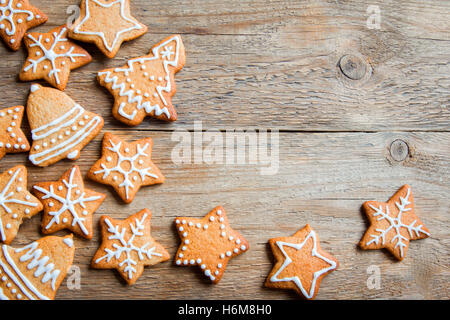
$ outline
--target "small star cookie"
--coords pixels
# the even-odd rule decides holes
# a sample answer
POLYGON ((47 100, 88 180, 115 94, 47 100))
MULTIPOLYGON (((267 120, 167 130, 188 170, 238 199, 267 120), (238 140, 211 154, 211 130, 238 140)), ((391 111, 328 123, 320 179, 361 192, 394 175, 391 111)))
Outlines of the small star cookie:
POLYGON ((191 266, 195 265, 199 266, 205 275, 215 284, 219 282, 223 275, 230 259, 241 254, 249 249, 249 244, 241 235, 230 227, 226 213, 223 207, 218 206, 209 213, 203 219, 193 218, 179 217, 175 219, 176 227, 181 240, 181 243, 177 252, 175 260, 176 265, 181 266, 191 266))
POLYGON ((89 178, 100 183, 113 186, 115 190, 125 203, 131 203, 141 186, 146 186, 163 183, 165 178, 156 166, 151 159, 153 143, 152 139, 148 138, 129 143, 110 133, 105 133, 103 141, 102 152, 102 156, 91 168, 88 172, 89 178))
POLYGON ((0 251, 0 300, 53 300, 59 287, 66 276, 73 262, 75 249, 73 241, 73 235, 63 237, 52 236, 44 237, 32 243, 20 248, 15 248, 5 245, 1 246, 0 251))
POLYGON ((147 115, 165 121, 173 121, 177 120, 177 113, 172 103, 172 96, 176 93, 175 74, 182 69, 185 63, 185 51, 180 35, 174 35, 165 39, 151 49, 150 54, 129 60, 125 66, 118 68, 107 69, 99 72, 97 78, 100 84, 108 89, 115 99, 113 110, 114 117, 120 121, 128 125, 133 126, 140 124, 147 115))
POLYGON ((24 35, 29 28, 33 28, 46 22, 48 19, 46 15, 38 9, 30 4, 28 0, 0 0, 0 35, 9 48, 15 51, 19 49, 24 35))
POLYGON ((30 146, 28 141, 25 135, 21 129, 21 125, 24 111, 24 106, 16 106, 14 107, 7 108, 0 110, 0 159, 3 158, 6 153, 13 153, 26 152, 30 150, 30 146))
POLYGON ((106 195, 93 191, 84 187, 84 183, 78 166, 74 166, 64 174, 58 181, 36 183, 33 187, 34 194, 41 200, 44 205, 44 212, 42 220, 42 233, 49 234, 56 232, 63 229, 67 229, 87 239, 92 239, 93 235, 93 214, 105 199, 106 195))
POLYGON ((27 190, 27 170, 25 166, 18 165, 0 174, 0 241, 9 244, 11 243, 17 234, 19 228, 22 223, 23 219, 28 219, 40 212, 43 208, 42 203, 30 193, 27 190))
POLYGON ((67 39, 67 35, 68 31, 66 26, 60 26, 47 33, 26 33, 24 41, 28 51, 28 57, 19 76, 21 81, 31 81, 40 79, 44 79, 59 90, 64 90, 69 80, 70 71, 90 63, 92 59, 88 52, 73 42, 67 39))
POLYGON ((113 0, 106 2, 103 0, 81 0, 81 14, 70 29, 69 36, 74 39, 81 41, 94 43, 108 58, 114 58, 123 42, 135 39, 147 32, 147 27, 136 20, 130 13, 130 0, 113 0))
POLYGON ((142 274, 145 266, 152 266, 162 262, 167 261, 170 257, 168 252, 151 237, 151 213, 149 209, 144 209, 124 220, 116 220, 106 216, 102 216, 100 221, 102 232, 102 236, 103 242, 93 258, 91 264, 92 267, 98 269, 116 269, 129 285, 134 284, 142 274))
POLYGON ((311 300, 315 298, 319 290, 319 287, 323 277, 335 270, 339 265, 338 260, 320 248, 319 239, 315 232, 308 224, 290 237, 283 237, 270 239, 269 243, 273 252, 276 262, 265 283, 265 287, 283 289, 293 289, 300 295, 306 299, 311 300))
POLYGON ((404 185, 389 199, 387 203, 372 201, 364 202, 363 209, 371 224, 359 244, 362 249, 378 249, 385 248, 391 252, 398 260, 402 260, 406 255, 410 240, 424 239, 430 236, 430 231, 426 228, 418 217, 414 214, 414 202, 411 187, 408 185, 404 185))

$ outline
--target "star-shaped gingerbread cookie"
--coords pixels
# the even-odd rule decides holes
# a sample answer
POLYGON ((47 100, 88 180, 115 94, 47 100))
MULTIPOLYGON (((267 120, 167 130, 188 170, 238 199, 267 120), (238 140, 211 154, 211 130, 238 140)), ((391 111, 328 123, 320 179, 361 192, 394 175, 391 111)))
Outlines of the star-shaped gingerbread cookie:
POLYGON ((308 225, 308 224, 290 237, 283 237, 270 239, 269 243, 273 252, 276 262, 265 283, 266 287, 282 289, 293 289, 300 295, 306 299, 312 300, 316 297, 323 277, 335 270, 339 265, 338 261, 331 255, 321 249, 318 237, 315 231, 308 225))
POLYGON ((176 265, 183 266, 190 266, 195 265, 199 266, 205 275, 214 283, 218 283, 224 274, 227 265, 230 259, 248 250, 249 245, 245 238, 230 227, 226 213, 223 207, 219 206, 214 209, 202 219, 195 218, 179 217, 175 219, 176 227, 181 240, 181 243, 176 255, 175 261, 176 265))
POLYGON ((15 51, 19 49, 24 35, 28 29, 39 25, 45 23, 48 19, 46 15, 34 6, 30 5, 29 0, 0 0, 0 35, 9 48, 15 51))
POLYGON ((74 23, 70 30, 69 36, 74 39, 81 41, 94 43, 107 57, 112 58, 116 55, 122 43, 137 38, 142 35, 147 31, 147 27, 136 20, 130 13, 130 0, 113 0, 109 1, 99 0, 81 0, 81 12, 80 16, 74 23))
POLYGON ((106 216, 102 216, 100 220, 102 236, 103 241, 92 260, 91 267, 98 269, 116 269, 129 285, 134 284, 143 272, 145 266, 151 266, 168 260, 170 257, 166 250, 151 237, 151 213, 149 209, 144 209, 124 220, 116 220, 106 216))
POLYGON ((44 79, 59 90, 64 90, 69 80, 70 71, 90 63, 92 59, 88 52, 67 38, 68 30, 66 26, 60 26, 47 33, 39 33, 35 32, 26 34, 24 40, 26 46, 28 51, 28 57, 19 76, 21 81, 31 81, 39 79, 44 79))
POLYGON ((79 167, 74 166, 63 174, 61 178, 57 181, 45 182, 38 183, 33 186, 33 193, 40 199, 44 205, 44 211, 41 228, 43 234, 50 234, 63 229, 67 229, 87 239, 92 239, 93 235, 93 214, 104 200, 106 195, 85 188, 79 167))
POLYGON ((27 191, 27 171, 26 167, 20 165, 12 168, 0 174, 0 241, 5 243, 10 244, 17 234, 19 228, 22 223, 23 219, 28 219, 40 212, 44 208, 41 202, 27 191))
POLYGON ((426 238, 430 236, 430 232, 415 214, 414 209, 414 202, 411 187, 408 185, 404 185, 391 197, 387 203, 372 201, 364 202, 363 208, 371 224, 359 244, 362 249, 378 249, 385 248, 391 252, 398 260, 402 260, 406 255, 410 240, 414 240, 426 238))
POLYGON ((129 143, 110 133, 105 133, 103 140, 102 152, 102 156, 91 168, 88 173, 89 178, 100 183, 113 186, 115 190, 125 203, 131 203, 141 186, 145 186, 164 183, 165 178, 156 166, 151 159, 153 143, 152 139, 148 138, 129 143))
POLYGON ((21 125, 24 111, 24 106, 16 106, 0 110, 0 159, 3 158, 6 153, 13 153, 26 152, 30 150, 30 146, 28 141, 26 137, 21 129, 21 125))

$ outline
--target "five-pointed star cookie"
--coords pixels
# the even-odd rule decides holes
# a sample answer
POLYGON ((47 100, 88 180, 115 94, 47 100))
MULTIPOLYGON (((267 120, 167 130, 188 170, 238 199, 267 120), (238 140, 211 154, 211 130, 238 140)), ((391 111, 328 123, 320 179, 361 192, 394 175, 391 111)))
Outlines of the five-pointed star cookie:
POLYGON ((41 200, 44 205, 44 212, 42 220, 42 232, 45 234, 50 234, 63 229, 67 229, 87 239, 92 239, 93 235, 93 221, 92 223, 93 214, 104 200, 106 195, 85 188, 79 167, 74 166, 63 174, 61 178, 57 181, 37 183, 33 187, 34 194, 41 200))
POLYGON ((188 266, 195 265, 199 266, 207 277, 214 283, 218 283, 224 274, 226 266, 230 259, 248 250, 249 246, 248 241, 230 227, 224 208, 220 206, 214 209, 202 219, 181 217, 175 218, 176 228, 181 239, 181 243, 176 255, 175 261, 176 265, 183 266, 188 266))
POLYGON ((28 141, 21 129, 21 125, 24 111, 24 106, 16 106, 0 110, 0 159, 3 158, 6 153, 14 153, 25 152, 30 150, 30 146, 28 141))
POLYGON ((125 41, 132 40, 142 35, 147 31, 147 27, 136 20, 130 13, 130 0, 113 0, 109 1, 99 0, 81 0, 81 14, 70 29, 69 37, 85 42, 95 43, 97 46, 107 57, 112 58, 116 55, 121 45, 125 41))
POLYGON ((361 249, 378 249, 385 248, 391 252, 398 260, 402 260, 406 255, 410 240, 422 239, 430 236, 430 232, 423 224, 419 218, 414 214, 414 201, 410 185, 404 185, 391 197, 387 203, 372 201, 364 202, 363 208, 371 224, 360 242, 361 249))
POLYGON ((319 287, 323 277, 335 270, 339 264, 336 258, 321 249, 318 237, 314 230, 308 224, 290 237, 283 237, 270 239, 269 243, 273 252, 276 262, 265 283, 266 287, 282 289, 292 289, 306 299, 314 299, 319 291, 319 287))
POLYGON ((59 90, 64 90, 69 80, 70 71, 90 63, 92 59, 88 52, 67 38, 68 30, 66 26, 60 26, 47 33, 39 33, 35 32, 26 34, 24 40, 26 46, 28 51, 28 57, 19 76, 22 81, 31 81, 39 79, 44 79, 59 90))
POLYGON ((151 266, 168 260, 170 256, 166 250, 151 237, 151 213, 149 209, 144 209, 124 220, 116 220, 106 216, 102 216, 100 222, 103 242, 93 258, 91 264, 92 267, 98 269, 117 269, 121 275, 127 282, 130 285, 134 284, 143 272, 145 266, 151 266))
POLYGON ((46 15, 38 9, 30 4, 28 0, 0 0, 0 35, 9 48, 15 51, 19 50, 23 36, 28 29, 39 25, 45 23, 48 19, 46 15))
POLYGON ((17 234, 19 228, 22 223, 23 219, 28 219, 35 215, 43 209, 43 206, 41 202, 27 191, 27 171, 26 167, 20 165, 12 168, 0 174, 0 241, 10 244, 17 234))
POLYGON ((165 178, 156 166, 151 159, 153 143, 152 139, 148 138, 129 143, 110 133, 105 133, 103 141, 102 156, 91 168, 88 173, 89 178, 100 183, 113 186, 115 190, 125 203, 131 203, 141 186, 145 186, 164 183, 165 178))

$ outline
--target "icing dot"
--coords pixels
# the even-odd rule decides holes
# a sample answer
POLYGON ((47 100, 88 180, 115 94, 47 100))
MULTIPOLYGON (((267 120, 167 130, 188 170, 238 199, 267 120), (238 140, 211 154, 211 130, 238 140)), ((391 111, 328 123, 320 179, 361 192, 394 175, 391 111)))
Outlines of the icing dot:
POLYGON ((214 221, 214 217, 212 216, 208 219, 212 222, 214 221))
POLYGON ((7 172, 11 175, 13 172, 14 171, 10 170, 7 172))
POLYGON ((4 111, 3 113, 2 111, 0 114, 1 117, 4 117, 5 115, 4 111))
POLYGON ((186 224, 186 220, 182 220, 182 224, 186 224))
POLYGON ((45 64, 43 68, 45 69, 48 69, 48 66, 46 65, 45 64))
POLYGON ((84 126, 85 125, 84 121, 80 121, 77 123, 81 126, 84 126))
POLYGON ((219 273, 219 271, 217 269, 215 272, 216 277, 219 273))
POLYGON ((199 258, 199 260, 198 258, 196 262, 199 264, 203 261, 199 258))
POLYGON ((10 42, 11 43, 15 43, 15 39, 11 39, 10 42))
POLYGON ((154 75, 150 76, 150 80, 154 80, 156 78, 153 76, 154 75))
POLYGON ((23 180, 21 177, 17 180, 20 182, 24 181, 23 180))
POLYGON ((207 276, 210 276, 211 274, 211 273, 209 269, 205 271, 205 275, 207 276))
POLYGON ((12 284, 11 283, 7 283, 7 287, 10 288, 12 287, 12 284))
POLYGON ((65 131, 66 136, 67 135, 70 135, 70 131, 66 130, 68 131, 65 131))
POLYGON ((47 37, 45 40, 46 43, 49 43, 50 41, 49 37, 48 39, 47 37))
POLYGON ((76 193, 78 195, 82 192, 80 190, 76 190, 75 194, 76 193))
POLYGON ((138 179, 137 175, 136 177, 135 175, 133 178, 134 181, 137 181, 138 179))
POLYGON ((159 96, 158 95, 156 92, 152 95, 155 97, 159 96))
POLYGON ((221 209, 220 211, 219 209, 217 212, 218 215, 221 215, 222 213, 221 209))
POLYGON ((113 179, 114 180, 116 181, 118 178, 117 176, 114 176, 113 179))
POLYGON ((56 143, 56 139, 54 138, 52 138, 51 141, 51 143, 54 143, 52 144, 56 143))
POLYGON ((197 223, 196 227, 199 228, 201 227, 201 224, 199 223, 197 223))
POLYGON ((47 147, 48 145, 45 141, 43 144, 43 147, 47 147))
POLYGON ((61 63, 62 65, 66 65, 66 61, 62 61, 61 63))
POLYGON ((232 251, 234 251, 234 253, 238 253, 240 251, 236 248, 232 251))
POLYGON ((54 205, 54 203, 53 202, 49 202, 48 206, 49 204, 49 207, 53 207, 54 205))
POLYGON ((8 114, 12 114, 12 110, 10 109, 8 110, 7 111, 8 114))
POLYGON ((184 229, 183 227, 179 227, 179 231, 181 232, 185 230, 184 229))
POLYGON ((236 241, 236 245, 237 243, 239 245, 241 242, 240 238, 239 240, 238 238, 236 241))
POLYGON ((234 239, 233 236, 230 236, 229 239, 231 241, 234 239))
POLYGON ((129 148, 125 148, 125 152, 128 153, 130 151, 129 148))
POLYGON ((17 189, 17 192, 19 192, 23 189, 21 187, 17 187, 16 191, 17 189))
POLYGON ((178 219, 174 222, 177 224, 181 223, 180 222, 178 219))
POLYGON ((58 186, 58 190, 60 191, 64 189, 63 188, 62 186, 58 186))
POLYGON ((223 224, 222 223, 220 227, 222 230, 225 229, 225 225, 223 224))
POLYGON ((68 219, 67 218, 63 218, 62 222, 63 220, 63 223, 67 223, 68 221, 68 219))
POLYGON ((20 147, 18 144, 14 144, 14 148, 17 149, 21 148, 20 147))
POLYGON ((87 214, 88 216, 88 211, 87 210, 83 210, 82 214, 86 216, 87 214))
POLYGON ((185 244, 189 244, 189 240, 187 238, 184 242, 185 244))
POLYGON ((64 45, 61 45, 60 48, 62 50, 66 49, 65 48, 64 45))
POLYGON ((63 139, 63 136, 61 135, 58 136, 59 139, 63 139))
POLYGON ((17 23, 20 23, 18 24, 23 23, 23 20, 19 18, 17 21, 17 23))
POLYGON ((143 64, 141 67, 142 70, 145 70, 146 68, 145 64, 144 66, 143 64))
POLYGON ((11 126, 15 126, 17 124, 15 122, 11 122, 11 126))
POLYGON ((144 72, 144 76, 147 77, 148 77, 148 72, 144 72))
POLYGON ((187 237, 188 233, 186 232, 184 232, 183 235, 183 237, 187 237))
POLYGON ((7 223, 9 224, 6 224, 6 228, 9 229, 11 228, 11 224, 7 223))
POLYGON ((15 288, 10 291, 14 294, 17 293, 17 290, 15 288))
POLYGON ((144 162, 143 160, 139 160, 138 163, 142 165, 144 162))
POLYGON ((158 81, 160 81, 160 82, 164 79, 162 77, 158 77, 158 81))
POLYGON ((21 299, 22 297, 22 295, 21 294, 17 294, 17 299, 21 299))
POLYGON ((30 200, 31 198, 31 196, 30 195, 26 195, 25 199, 26 197, 26 200, 30 200))
POLYGON ((194 265, 195 264, 195 260, 193 259, 191 259, 190 262, 191 265, 194 265))
POLYGON ((41 52, 40 51, 36 51, 35 55, 36 53, 36 56, 40 56, 41 54, 41 52))
POLYGON ((229 258, 232 254, 231 251, 227 251, 226 254, 229 258))
POLYGON ((3 25, 2 23, 0 26, 0 29, 4 29, 5 27, 4 23, 3 25))
POLYGON ((205 269, 206 267, 205 263, 204 265, 203 263, 201 266, 201 269, 205 269))
POLYGON ((179 258, 182 258, 183 256, 183 254, 181 252, 179 255, 179 258))
MULTIPOLYGON (((13 138, 17 137, 16 136, 16 134, 15 133, 11 133, 10 137, 11 136, 13 138)), ((19 140, 19 142, 20 142, 20 141, 19 140)))
POLYGON ((149 96, 149 94, 148 93, 144 93, 144 96, 148 98, 149 96))
POLYGON ((218 219, 220 220, 218 221, 223 222, 224 220, 224 218, 222 217, 218 219))
POLYGON ((190 221, 188 224, 189 226, 193 226, 194 224, 190 221))
POLYGON ((7 129, 8 132, 11 132, 12 130, 11 126, 10 128, 9 126, 7 129))
POLYGON ((225 231, 224 233, 223 231, 221 234, 222 237, 225 237, 226 235, 225 231))
POLYGON ((129 83, 132 81, 130 80, 132 79, 128 78, 125 80, 129 83))
POLYGON ((87 120, 89 119, 89 116, 88 115, 84 115, 84 119, 87 120))
POLYGON ((109 155, 106 159, 108 162, 112 161, 112 159, 109 155))
POLYGON ((72 126, 72 130, 74 131, 77 130, 77 126, 72 126))
POLYGON ((181 260, 177 260, 176 263, 178 265, 182 264, 181 263, 181 260))
POLYGON ((17 214, 13 214, 12 218, 13 217, 15 219, 17 219, 18 215, 17 214))
POLYGON ((188 260, 184 260, 183 263, 185 265, 189 264, 188 263, 188 260))
POLYGON ((30 210, 29 209, 25 209, 25 213, 28 214, 30 213, 30 210))
POLYGON ((222 264, 220 262, 217 266, 219 269, 222 268, 222 264))
POLYGON ((182 251, 186 251, 187 247, 185 246, 183 246, 182 249, 182 251))
POLYGON ((1 281, 6 281, 7 279, 6 275, 5 277, 4 275, 1 279, 3 280, 1 281))
POLYGON ((39 150, 40 148, 39 144, 38 146, 37 144, 34 148, 35 150, 39 150))
POLYGON ((3 143, 1 141, 0 143, 0 147, 3 147, 3 143))
POLYGON ((246 246, 242 245, 241 248, 241 250, 245 251, 246 250, 246 246))
POLYGON ((203 227, 205 230, 208 229, 208 225, 205 224, 203 227))
POLYGON ((221 259, 225 258, 225 254, 221 253, 223 254, 220 254, 220 258, 223 258, 221 259))

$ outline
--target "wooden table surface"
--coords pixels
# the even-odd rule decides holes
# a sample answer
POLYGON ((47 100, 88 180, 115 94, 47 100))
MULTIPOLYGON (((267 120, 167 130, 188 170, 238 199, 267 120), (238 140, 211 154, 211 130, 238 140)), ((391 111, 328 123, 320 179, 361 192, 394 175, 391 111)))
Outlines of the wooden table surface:
MULTIPOLYGON (((342 266, 322 281, 318 299, 449 299, 449 257, 450 89, 450 2, 443 1, 231 0, 132 0, 134 16, 149 27, 149 33, 123 45, 115 59, 107 59, 92 45, 83 45, 94 57, 93 63, 72 72, 66 93, 87 109, 101 114, 105 120, 104 129, 83 151, 77 163, 84 173, 100 157, 102 133, 109 131, 129 140, 147 137, 154 138, 154 160, 166 177, 166 184, 141 189, 131 205, 123 204, 111 188, 86 180, 87 187, 107 194, 107 198, 94 216, 95 232, 92 242, 76 237, 75 265, 81 269, 81 289, 71 291, 64 280, 56 299, 298 299, 294 292, 267 289, 262 286, 274 260, 267 244, 269 238, 290 235, 308 223, 318 232, 323 248, 337 257, 342 266), (177 267, 172 260, 146 269, 136 285, 129 288, 114 270, 92 270, 88 265, 99 244, 98 219, 103 214, 122 219, 146 207, 153 211, 152 234, 174 256, 179 243, 172 220, 183 210, 193 217, 201 217, 218 205, 224 205, 232 226, 248 239, 252 249, 231 261, 219 285, 211 285, 197 268, 177 267), (107 67, 121 66, 130 58, 147 54, 152 45, 174 33, 181 34, 186 48, 187 63, 176 77, 177 92, 173 100, 180 120, 170 124, 146 118, 138 127, 127 127, 112 117, 112 96, 96 82, 96 72, 107 67), (202 121, 203 130, 256 129, 279 130, 279 169, 276 175, 261 175, 261 164, 174 164, 170 153, 178 143, 171 138, 176 129, 194 130, 194 121, 202 121), (360 209, 365 200, 385 201, 405 182, 413 187, 417 214, 431 231, 431 238, 411 242, 406 259, 398 263, 386 250, 362 251, 356 246, 369 224, 360 209), (340 68, 339 60, 348 54, 360 58, 367 71, 360 80, 352 80, 340 68), (381 29, 369 29, 365 23, 369 16, 366 10, 370 4, 380 5, 381 29), (368 289, 369 266, 379 267, 381 283, 380 289, 368 289), (408 153, 403 160, 391 144, 398 139, 406 143, 408 153)), ((0 45, 1 108, 25 103, 31 84, 18 81, 18 75, 26 56, 25 50, 14 53, 0 45)), ((29 169, 29 188, 34 182, 55 180, 74 163, 68 159, 46 168, 37 168, 27 161, 27 154, 6 155, 0 162, 1 172, 20 162, 29 169)), ((68 6, 79 4, 79 0, 31 0, 49 15, 49 22, 32 30, 43 32, 66 22, 68 6)), ((20 246, 39 238, 40 214, 23 224, 12 246, 20 246)), ((24 120, 23 127, 29 136, 28 122, 24 120)))

